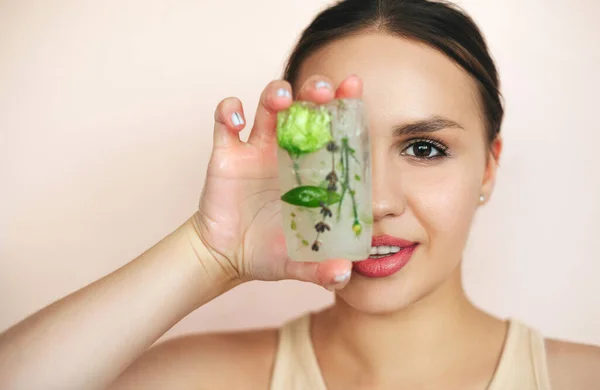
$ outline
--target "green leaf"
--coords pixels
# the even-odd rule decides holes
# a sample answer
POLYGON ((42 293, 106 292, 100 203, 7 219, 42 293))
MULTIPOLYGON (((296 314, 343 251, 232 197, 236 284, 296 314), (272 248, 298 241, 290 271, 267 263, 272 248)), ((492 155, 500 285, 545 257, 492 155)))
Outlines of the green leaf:
POLYGON ((356 173, 354 177, 356 181, 361 181, 361 177, 357 174, 356 173))
POLYGON ((335 192, 330 192, 323 188, 315 186, 300 186, 293 189, 284 194, 281 198, 281 200, 289 204, 305 207, 312 208, 320 207, 321 202, 329 205, 337 203, 340 199, 340 195, 335 192))
POLYGON ((304 246, 308 246, 309 244, 309 242, 308 241, 303 239, 302 242, 302 243, 304 246))
POLYGON ((291 230, 295 231, 296 229, 297 231, 297 225, 295 221, 293 219, 291 222, 291 230))

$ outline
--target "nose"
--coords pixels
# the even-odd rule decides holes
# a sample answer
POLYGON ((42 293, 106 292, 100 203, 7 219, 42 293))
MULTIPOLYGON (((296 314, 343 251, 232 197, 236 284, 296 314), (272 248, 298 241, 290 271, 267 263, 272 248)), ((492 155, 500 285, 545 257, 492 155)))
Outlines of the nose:
POLYGON ((394 171, 390 164, 386 162, 386 154, 382 152, 378 153, 375 150, 372 156, 372 205, 374 222, 386 218, 396 217, 402 214, 405 208, 404 195, 402 191, 402 185, 399 173, 394 171))

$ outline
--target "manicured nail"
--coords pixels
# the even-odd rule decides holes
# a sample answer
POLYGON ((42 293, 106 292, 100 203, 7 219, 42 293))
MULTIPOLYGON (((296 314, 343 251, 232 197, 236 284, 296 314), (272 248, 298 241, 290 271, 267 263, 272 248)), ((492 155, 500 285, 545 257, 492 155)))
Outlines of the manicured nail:
POLYGON ((346 281, 350 278, 351 274, 351 270, 349 270, 345 272, 345 273, 337 275, 334 278, 334 282, 339 283, 345 282, 346 281))
POLYGON ((235 126, 239 126, 244 124, 244 121, 242 117, 239 113, 235 112, 237 113, 232 114, 232 117, 231 117, 233 125, 235 126))
POLYGON ((332 86, 328 83, 324 81, 319 81, 315 84, 315 88, 318 89, 327 89, 331 90, 332 88, 332 86))
POLYGON ((286 97, 291 98, 291 94, 290 91, 284 88, 279 88, 281 89, 278 89, 276 94, 277 94, 278 97, 286 97))

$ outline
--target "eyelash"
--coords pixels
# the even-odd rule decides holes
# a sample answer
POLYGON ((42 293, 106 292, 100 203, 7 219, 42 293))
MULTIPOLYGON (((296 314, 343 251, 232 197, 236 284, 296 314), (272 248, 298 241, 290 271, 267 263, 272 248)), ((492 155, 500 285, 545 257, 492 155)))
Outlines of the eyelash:
POLYGON ((448 147, 441 141, 433 138, 427 137, 421 137, 408 140, 404 145, 400 153, 401 155, 405 155, 407 149, 420 143, 425 143, 435 148, 439 153, 439 155, 430 157, 424 157, 414 156, 408 155, 408 157, 421 160, 433 160, 441 158, 449 157, 448 147))

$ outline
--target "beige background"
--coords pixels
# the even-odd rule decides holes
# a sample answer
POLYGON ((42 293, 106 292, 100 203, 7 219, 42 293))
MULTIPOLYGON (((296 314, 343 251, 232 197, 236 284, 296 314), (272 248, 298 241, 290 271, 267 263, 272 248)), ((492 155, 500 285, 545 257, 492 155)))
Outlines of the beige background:
MULTIPOLYGON (((201 1, 133 0, 75 1, 0 0, 0 330, 56 299, 96 279, 129 261, 176 227, 195 210, 211 145, 212 113, 219 99, 235 94, 244 101, 250 121, 261 90, 268 81, 279 76, 284 61, 298 33, 326 0, 201 1)), ((476 0, 460 2, 479 22, 490 43, 502 75, 508 112, 503 130, 506 142, 497 190, 491 203, 479 215, 465 259, 465 281, 469 294, 480 305, 499 315, 519 317, 551 336, 600 344, 600 257, 598 247, 600 232, 600 183, 598 106, 600 47, 600 2, 593 0, 527 1, 519 0, 476 0)), ((247 284, 221 297, 185 318, 166 337, 190 331, 275 325, 303 311, 320 307, 331 301, 330 293, 317 287, 293 282, 247 284)))

